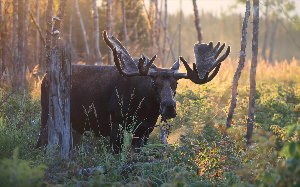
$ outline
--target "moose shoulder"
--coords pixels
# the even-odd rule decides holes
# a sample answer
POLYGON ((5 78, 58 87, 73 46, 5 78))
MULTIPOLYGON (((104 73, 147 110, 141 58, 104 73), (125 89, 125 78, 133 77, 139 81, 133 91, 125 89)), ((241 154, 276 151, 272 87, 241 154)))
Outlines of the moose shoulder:
MULTIPOLYGON (((188 64, 182 57, 180 58, 188 73, 178 73, 179 65, 179 61, 175 62, 173 66, 169 69, 159 68, 153 65, 156 56, 150 59, 143 55, 140 59, 133 59, 117 39, 112 36, 110 38, 104 31, 104 40, 111 49, 113 51, 115 66, 98 66, 72 65, 71 112, 71 121, 73 130, 80 134, 87 130, 92 130, 98 136, 109 136, 112 149, 116 153, 120 151, 123 141, 123 130, 133 126, 133 133, 132 148, 139 148, 145 144, 150 134, 153 130, 160 114, 164 120, 176 117, 176 105, 175 96, 177 85, 177 81, 182 78, 189 79, 197 84, 203 84, 213 79, 219 70, 221 62, 229 55, 229 47, 223 56, 218 59, 217 58, 225 46, 219 43, 213 48, 212 43, 208 45, 204 44, 195 44, 195 50, 196 62, 191 70, 188 64)), ((38 142, 37 147, 47 144, 47 128, 49 92, 47 82, 45 78, 42 83, 41 99, 42 109, 42 127, 38 142)))

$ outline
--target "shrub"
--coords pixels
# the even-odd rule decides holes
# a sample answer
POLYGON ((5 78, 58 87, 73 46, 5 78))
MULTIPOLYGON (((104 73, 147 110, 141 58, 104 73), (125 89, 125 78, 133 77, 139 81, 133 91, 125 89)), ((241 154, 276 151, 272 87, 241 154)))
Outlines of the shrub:
POLYGON ((23 187, 40 186, 44 177, 45 166, 41 165, 34 167, 30 166, 33 164, 31 162, 19 159, 18 158, 18 149, 15 149, 13 155, 12 159, 8 159, 6 158, 1 160, 0 163, 0 186, 4 187, 8 187, 12 186, 17 187, 23 187))

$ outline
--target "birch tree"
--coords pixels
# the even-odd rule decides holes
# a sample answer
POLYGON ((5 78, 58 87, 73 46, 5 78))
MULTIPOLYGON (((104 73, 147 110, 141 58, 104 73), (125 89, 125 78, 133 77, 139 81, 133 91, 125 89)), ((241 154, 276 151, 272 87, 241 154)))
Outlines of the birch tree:
POLYGON ((165 67, 166 63, 166 55, 167 41, 168 37, 167 34, 168 30, 167 32, 168 26, 168 1, 166 0, 164 0, 164 23, 163 28, 164 32, 163 45, 163 50, 162 48, 163 54, 162 67, 165 67))
POLYGON ((273 58, 275 45, 276 33, 277 33, 279 20, 276 17, 274 21, 273 21, 271 33, 270 40, 270 50, 268 60, 270 63, 274 64, 274 60, 273 58))
MULTIPOLYGON (((40 43, 40 34, 38 30, 36 30, 35 39, 36 40, 35 43, 35 64, 40 64, 40 55, 39 51, 41 46, 40 43)), ((35 21, 37 25, 40 25, 40 0, 36 0, 35 5, 36 14, 35 17, 35 21)))
MULTIPOLYGON (((107 22, 107 31, 108 35, 112 35, 112 28, 111 13, 111 6, 112 2, 111 1, 113 0, 107 0, 106 14, 107 22)), ((111 49, 110 51, 108 48, 107 52, 108 58, 108 64, 113 64, 113 61, 111 49)))
POLYGON ((247 126, 247 132, 246 137, 247 141, 247 145, 251 145, 252 142, 253 126, 255 119, 254 120, 255 114, 255 107, 256 87, 256 70, 258 58, 258 46, 259 26, 259 0, 253 0, 253 24, 252 51, 252 55, 250 73, 250 90, 248 111, 247 126))
POLYGON ((123 16, 122 23, 123 31, 125 46, 127 49, 128 45, 128 40, 127 27, 126 20, 127 22, 126 17, 125 4, 124 0, 121 0, 122 18, 123 16))
POLYGON ((81 29, 84 41, 86 53, 86 57, 89 58, 90 58, 90 51, 88 43, 88 39, 85 25, 83 21, 83 19, 81 15, 81 12, 80 12, 78 0, 75 0, 75 6, 77 15, 80 22, 81 29))
POLYGON ((227 117, 226 128, 232 127, 231 126, 232 120, 235 108, 236 108, 237 97, 238 93, 238 82, 241 75, 242 70, 243 70, 246 57, 247 36, 247 30, 248 22, 250 15, 250 0, 247 0, 246 3, 246 8, 245 15, 242 26, 242 30, 241 45, 239 60, 237 69, 235 72, 232 85, 232 94, 231 101, 227 117))
POLYGON ((179 23, 178 28, 179 26, 178 42, 178 56, 182 55, 181 54, 181 37, 182 23, 182 0, 180 0, 180 11, 179 15, 180 13, 179 18, 179 23))
POLYGON ((12 82, 12 87, 15 88, 18 86, 17 73, 18 75, 18 66, 17 62, 18 58, 18 46, 17 48, 18 40, 18 0, 13 0, 13 23, 12 40, 12 49, 14 52, 12 55, 13 66, 12 69, 12 78, 11 76, 12 82))
POLYGON ((266 51, 267 51, 267 47, 269 32, 269 0, 266 0, 265 5, 266 8, 265 13, 265 31, 263 39, 262 50, 262 58, 265 60, 267 60, 267 56, 266 51))
POLYGON ((95 41, 96 58, 96 63, 102 64, 102 55, 100 49, 99 42, 100 44, 99 35, 99 18, 97 4, 97 0, 93 0, 93 5, 94 19, 94 23, 95 31, 94 29, 95 41))

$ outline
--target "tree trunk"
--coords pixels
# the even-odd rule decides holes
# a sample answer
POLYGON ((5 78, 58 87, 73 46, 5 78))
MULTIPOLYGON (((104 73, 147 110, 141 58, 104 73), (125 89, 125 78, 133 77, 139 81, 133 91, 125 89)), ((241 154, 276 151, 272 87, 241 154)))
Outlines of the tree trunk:
POLYGON ((248 111, 247 128, 247 132, 246 137, 247 141, 247 145, 251 145, 252 141, 253 127, 254 121, 255 107, 256 87, 256 72, 258 51, 258 47, 259 27, 259 0, 253 0, 253 28, 252 49, 252 56, 250 74, 250 85, 249 106, 248 111))
POLYGON ((25 14, 26 4, 25 0, 19 0, 18 3, 18 34, 17 49, 18 53, 16 61, 16 70, 14 75, 16 78, 16 82, 15 89, 16 89, 20 91, 24 89, 25 87, 25 66, 26 68, 24 56, 25 33, 25 14))
POLYGON ((73 29, 72 31, 73 27, 73 14, 74 6, 72 2, 70 5, 71 6, 70 9, 70 17, 69 24, 70 24, 69 28, 68 41, 71 46, 73 45, 71 45, 72 43, 72 35, 73 29))
MULTIPOLYGON (((40 64, 40 68, 41 67, 41 63, 42 61, 40 59, 40 46, 41 48, 40 41, 40 34, 38 30, 37 29, 36 34, 35 38, 36 36, 35 49, 35 64, 40 64)), ((37 25, 40 25, 40 0, 36 0, 35 4, 36 16, 35 20, 37 25)))
POLYGON ((193 0, 194 13, 195 17, 195 25, 197 33, 197 37, 200 44, 201 43, 203 38, 202 37, 200 22, 199 14, 197 5, 196 0, 193 0))
POLYGON ((97 4, 97 0, 93 0, 94 17, 95 34, 95 42, 96 58, 96 63, 102 64, 103 63, 102 60, 102 55, 100 49, 99 42, 100 44, 99 35, 99 20, 97 4))
POLYGON ((18 86, 18 79, 17 81, 18 75, 17 77, 18 71, 18 61, 19 57, 18 48, 18 29, 18 0, 13 0, 13 24, 12 41, 12 51, 14 51, 12 58, 13 59, 12 74, 11 76, 12 80, 12 85, 13 89, 16 89, 18 86))
POLYGON ((154 0, 155 12, 155 28, 154 35, 155 39, 154 37, 155 42, 156 52, 157 54, 158 52, 159 56, 163 57, 163 56, 160 43, 160 38, 161 22, 161 11, 159 11, 158 4, 158 0, 154 0))
POLYGON ((70 48, 65 49, 61 46, 57 46, 52 49, 51 55, 50 78, 50 90, 49 115, 47 123, 48 129, 48 144, 49 148, 56 145, 60 145, 60 153, 63 158, 67 159, 72 146, 72 139, 70 123, 70 103, 71 67, 71 63, 70 48))
POLYGON ((167 37, 168 21, 168 9, 167 11, 168 3, 167 4, 168 0, 164 0, 164 25, 163 24, 164 32, 163 48, 163 50, 162 48, 163 54, 162 67, 165 67, 166 63, 166 57, 167 59, 166 55, 167 41, 167 39, 168 35, 167 37))
POLYGON ((0 84, 1 86, 1 82, 3 71, 3 60, 4 62, 3 57, 3 27, 4 23, 3 22, 2 7, 2 0, 0 0, 0 84))
POLYGON ((65 159, 69 159, 69 152, 72 146, 72 139, 70 119, 70 100, 71 78, 71 53, 69 47, 64 48, 62 43, 63 42, 59 40, 61 23, 64 13, 66 1, 62 0, 60 2, 58 13, 54 20, 53 29, 51 33, 53 33, 51 51, 51 57, 50 59, 51 63, 48 71, 49 77, 49 114, 47 122, 48 132, 48 149, 58 145, 60 149, 60 156, 65 159))
POLYGON ((266 53, 268 40, 269 32, 269 0, 266 0, 265 7, 266 5, 265 20, 265 26, 266 30, 265 31, 263 40, 262 53, 262 57, 264 60, 268 60, 267 59, 266 53))
POLYGON ((75 0, 75 2, 76 12, 79 19, 82 32, 85 45, 87 59, 88 58, 89 60, 90 56, 90 50, 88 44, 88 39, 85 26, 83 21, 79 7, 79 5, 78 0, 75 0))
MULTIPOLYGON (((9 63, 7 57, 7 50, 5 45, 8 41, 7 33, 8 33, 7 25, 8 14, 8 10, 10 6, 10 2, 5 1, 3 6, 2 2, 4 1, 0 0, 1 2, 0 14, 1 14, 0 33, 1 40, 0 41, 0 62, 0 80, 3 79, 5 79, 6 78, 2 76, 5 74, 3 74, 6 70, 6 65, 9 63)), ((1 86, 1 81, 0 84, 1 86)))
POLYGON ((270 51, 268 60, 270 63, 274 64, 273 56, 274 54, 275 40, 278 27, 279 20, 275 18, 275 20, 273 24, 272 29, 270 41, 270 51))
MULTIPOLYGON (((46 30, 45 46, 46 58, 46 72, 47 70, 47 73, 50 68, 51 60, 51 56, 52 38, 52 24, 53 6, 53 0, 48 0, 48 3, 46 11, 46 23, 47 21, 46 30)), ((49 73, 46 75, 49 76, 49 73)), ((49 77, 48 80, 50 80, 49 77)))
MULTIPOLYGON (((108 35, 112 35, 111 14, 111 0, 107 0, 107 8, 106 12, 107 22, 107 31, 108 35)), ((109 48, 107 53, 108 57, 108 64, 112 65, 113 63, 112 53, 110 49, 109 48)))
POLYGON ((23 16, 24 14, 23 29, 23 38, 22 51, 21 74, 21 88, 25 89, 26 87, 26 69, 28 61, 28 52, 29 54, 28 47, 28 40, 29 22, 30 2, 29 0, 25 0, 24 3, 25 3, 23 7, 24 7, 23 16))
POLYGON ((238 92, 238 83, 242 70, 243 70, 245 61, 246 55, 247 37, 247 28, 248 22, 250 15, 250 0, 247 0, 246 3, 246 10, 244 20, 242 26, 242 32, 241 45, 240 56, 238 66, 236 71, 234 75, 232 86, 232 95, 231 102, 228 113, 227 117, 226 128, 230 128, 231 126, 233 116, 235 108, 236 108, 236 104, 238 92))
POLYGON ((126 17, 125 4, 124 0, 121 0, 121 5, 122 13, 123 21, 122 19, 123 23, 123 32, 125 44, 126 49, 128 46, 128 38, 126 22, 126 17))
POLYGON ((179 29, 178 44, 178 56, 182 55, 181 54, 181 34, 182 20, 182 0, 180 0, 180 11, 179 15, 180 13, 179 18, 179 29))

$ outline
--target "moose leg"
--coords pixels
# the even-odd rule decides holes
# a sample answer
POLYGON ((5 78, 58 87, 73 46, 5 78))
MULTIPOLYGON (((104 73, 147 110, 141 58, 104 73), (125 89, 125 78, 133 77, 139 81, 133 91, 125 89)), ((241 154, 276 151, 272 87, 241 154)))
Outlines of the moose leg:
POLYGON ((149 138, 150 133, 153 131, 154 127, 154 125, 149 125, 141 124, 136 130, 134 133, 134 136, 132 140, 132 148, 135 152, 139 152, 139 148, 145 145, 146 145, 147 142, 149 138))
POLYGON ((47 122, 49 114, 49 90, 48 82, 46 78, 44 78, 41 87, 41 109, 42 107, 41 115, 41 128, 40 133, 38 139, 38 143, 37 141, 36 148, 38 148, 44 146, 48 144, 48 131, 47 122))

